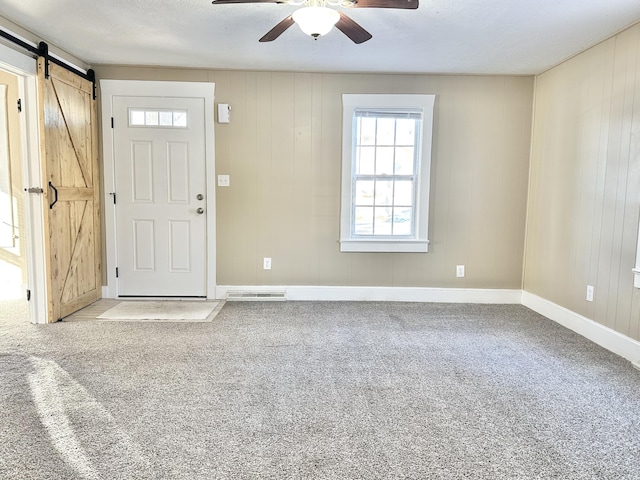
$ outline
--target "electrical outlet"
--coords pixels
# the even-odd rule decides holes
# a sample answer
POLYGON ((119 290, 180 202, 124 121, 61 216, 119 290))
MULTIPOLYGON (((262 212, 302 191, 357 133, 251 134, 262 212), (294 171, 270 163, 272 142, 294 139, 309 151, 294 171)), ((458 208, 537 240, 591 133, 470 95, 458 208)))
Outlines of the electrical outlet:
POLYGON ((230 186, 230 176, 228 175, 218 175, 218 186, 221 187, 226 187, 230 186))
POLYGON ((593 302, 594 300, 594 287, 590 285, 587 285, 586 294, 586 300, 590 302, 593 302))
POLYGON ((456 268, 456 277, 460 278, 465 277, 465 266, 463 265, 457 265, 456 268))
POLYGON ((273 259, 265 257, 263 260, 263 269, 266 270, 271 270, 272 260, 273 259))

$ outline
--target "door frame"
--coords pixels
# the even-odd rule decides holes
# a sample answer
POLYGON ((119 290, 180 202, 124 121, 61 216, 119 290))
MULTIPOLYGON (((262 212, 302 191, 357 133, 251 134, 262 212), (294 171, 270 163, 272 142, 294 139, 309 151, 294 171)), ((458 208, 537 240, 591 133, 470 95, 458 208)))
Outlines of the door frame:
POLYGON ((114 132, 110 125, 113 112, 113 97, 118 96, 147 97, 169 97, 200 98, 204 99, 205 126, 205 143, 206 201, 207 220, 206 225, 206 295, 208 299, 216 299, 216 236, 215 175, 214 101, 215 84, 208 82, 184 82, 121 80, 100 80, 102 137, 104 219, 105 223, 105 243, 107 284, 103 289, 103 298, 118 298, 118 283, 116 275, 117 260, 116 249, 117 245, 115 209, 111 193, 115 192, 114 132))
MULTIPOLYGON (((24 187, 43 187, 40 150, 39 107, 37 84, 37 64, 33 57, 22 53, 0 43, 0 68, 18 77, 19 94, 23 102, 23 111, 24 115, 20 115, 20 130, 22 153, 22 178, 24 187)), ((30 322, 36 324, 48 324, 46 261, 45 248, 44 217, 45 213, 40 195, 24 193, 24 230, 23 237, 27 263, 27 287, 31 293, 29 304, 30 322)))

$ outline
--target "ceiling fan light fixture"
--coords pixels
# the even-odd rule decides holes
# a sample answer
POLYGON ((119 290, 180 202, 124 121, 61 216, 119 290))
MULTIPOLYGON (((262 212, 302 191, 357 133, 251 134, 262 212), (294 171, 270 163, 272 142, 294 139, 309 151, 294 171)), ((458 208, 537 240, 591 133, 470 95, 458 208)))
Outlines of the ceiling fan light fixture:
POLYGON ((339 13, 335 10, 325 7, 313 6, 311 7, 305 7, 298 10, 293 13, 292 17, 295 22, 305 34, 315 38, 327 34, 340 19, 339 13))

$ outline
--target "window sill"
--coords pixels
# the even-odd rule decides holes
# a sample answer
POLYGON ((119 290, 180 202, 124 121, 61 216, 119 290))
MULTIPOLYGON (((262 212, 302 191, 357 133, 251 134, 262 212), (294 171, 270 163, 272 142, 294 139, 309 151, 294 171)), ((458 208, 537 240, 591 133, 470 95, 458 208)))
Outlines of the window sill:
POLYGON ((421 240, 377 240, 373 239, 369 240, 340 240, 340 252, 377 252, 381 253, 385 252, 410 253, 427 253, 429 241, 421 240))

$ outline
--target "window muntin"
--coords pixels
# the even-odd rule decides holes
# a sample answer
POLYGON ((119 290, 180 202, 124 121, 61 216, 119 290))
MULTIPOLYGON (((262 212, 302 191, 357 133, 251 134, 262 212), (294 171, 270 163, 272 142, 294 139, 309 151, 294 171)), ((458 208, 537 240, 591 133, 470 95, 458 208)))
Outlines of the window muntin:
POLYGON ((410 237, 414 235, 415 218, 416 182, 418 174, 421 112, 408 110, 383 110, 355 109, 353 119, 354 125, 352 191, 351 233, 352 237, 410 237))
POLYGON ((184 110, 161 110, 153 109, 153 110, 137 108, 129 108, 129 127, 145 127, 168 128, 187 128, 188 111, 184 110))

